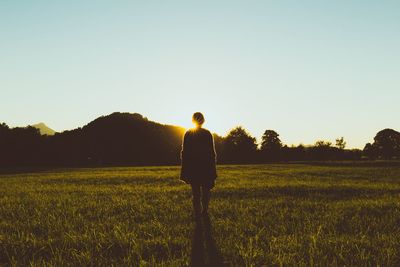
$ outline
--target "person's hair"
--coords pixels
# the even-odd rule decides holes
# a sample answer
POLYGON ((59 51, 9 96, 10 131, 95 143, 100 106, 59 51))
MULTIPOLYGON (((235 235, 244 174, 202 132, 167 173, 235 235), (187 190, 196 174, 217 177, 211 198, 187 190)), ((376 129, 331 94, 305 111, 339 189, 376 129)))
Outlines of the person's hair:
POLYGON ((204 123, 205 120, 203 114, 200 112, 195 112, 192 117, 192 121, 196 124, 200 126, 204 123))

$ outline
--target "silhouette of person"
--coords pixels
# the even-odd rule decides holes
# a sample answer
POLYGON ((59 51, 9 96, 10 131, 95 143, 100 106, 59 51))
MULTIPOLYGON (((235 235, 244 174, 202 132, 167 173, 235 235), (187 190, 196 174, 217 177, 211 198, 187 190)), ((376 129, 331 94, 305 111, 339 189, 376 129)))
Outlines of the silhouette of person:
POLYGON ((197 112, 192 115, 192 122, 195 124, 195 128, 187 130, 184 136, 181 154, 181 162, 182 162, 180 179, 191 185, 193 197, 192 199, 193 203, 194 216, 197 220, 203 213, 204 217, 208 215, 208 208, 211 194, 210 191, 214 186, 217 175, 216 168, 216 155, 212 133, 206 129, 202 128, 204 121, 203 113, 197 112))

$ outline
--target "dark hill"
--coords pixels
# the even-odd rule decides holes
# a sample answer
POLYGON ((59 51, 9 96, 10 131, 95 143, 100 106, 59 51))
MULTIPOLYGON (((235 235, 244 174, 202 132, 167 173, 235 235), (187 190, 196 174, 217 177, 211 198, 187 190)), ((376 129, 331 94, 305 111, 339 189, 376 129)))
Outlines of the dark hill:
POLYGON ((151 121, 139 114, 123 113, 116 112, 107 116, 103 116, 98 118, 81 128, 54 135, 53 153, 55 162, 62 160, 67 164, 90 164, 123 165, 174 164, 179 163, 179 155, 184 128, 161 124, 151 121))

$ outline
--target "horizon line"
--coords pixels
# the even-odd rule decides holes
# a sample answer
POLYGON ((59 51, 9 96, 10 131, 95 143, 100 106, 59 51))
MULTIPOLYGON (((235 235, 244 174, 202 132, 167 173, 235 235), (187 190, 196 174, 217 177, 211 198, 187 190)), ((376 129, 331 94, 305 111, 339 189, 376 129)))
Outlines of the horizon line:
MULTIPOLYGON (((81 126, 75 128, 65 129, 61 131, 58 131, 51 127, 46 123, 42 121, 21 126, 22 125, 14 125, 12 126, 6 122, 0 122, 1 123, 5 123, 8 127, 13 128, 25 128, 30 126, 34 127, 34 125, 43 124, 52 130, 56 133, 60 134, 67 131, 70 131, 82 128, 97 119, 101 117, 106 117, 111 115, 115 113, 126 114, 137 114, 141 116, 151 122, 157 123, 162 125, 183 128, 181 129, 185 130, 191 129, 180 125, 160 122, 158 121, 152 120, 140 113, 136 112, 126 112, 116 111, 105 115, 101 115, 91 120, 85 124, 81 126)), ((230 131, 238 127, 241 127, 247 131, 251 136, 256 138, 257 146, 261 143, 257 141, 262 137, 253 136, 251 132, 244 126, 240 124, 232 127, 223 135, 214 131, 210 131, 213 133, 223 138, 228 135, 230 131)), ((306 147, 314 145, 316 141, 327 141, 333 144, 330 140, 326 140, 321 138, 322 139, 316 139, 314 143, 308 144, 301 142, 296 144, 294 143, 289 144, 281 142, 285 145, 289 147, 295 146, 299 146, 301 145, 306 147)), ((355 146, 346 148, 347 149, 355 149, 364 150, 360 147, 353 147, 355 146)), ((389 128, 387 127, 381 130, 388 129, 392 129, 396 131, 394 128, 389 128)), ((344 136, 337 137, 339 138, 342 137, 344 138, 344 136)), ((369 141, 365 144, 370 143, 369 141)), ((268 130, 273 130, 272 128, 268 130)))

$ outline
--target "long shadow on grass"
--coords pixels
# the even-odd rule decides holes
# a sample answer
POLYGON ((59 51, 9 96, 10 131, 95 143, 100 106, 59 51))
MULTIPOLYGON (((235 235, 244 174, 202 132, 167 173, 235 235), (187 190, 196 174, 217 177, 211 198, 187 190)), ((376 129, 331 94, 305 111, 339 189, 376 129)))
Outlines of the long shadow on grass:
POLYGON ((191 261, 191 266, 195 267, 199 266, 223 266, 223 260, 221 254, 213 237, 213 230, 211 222, 209 216, 203 218, 203 221, 199 220, 196 221, 192 242, 191 261))

